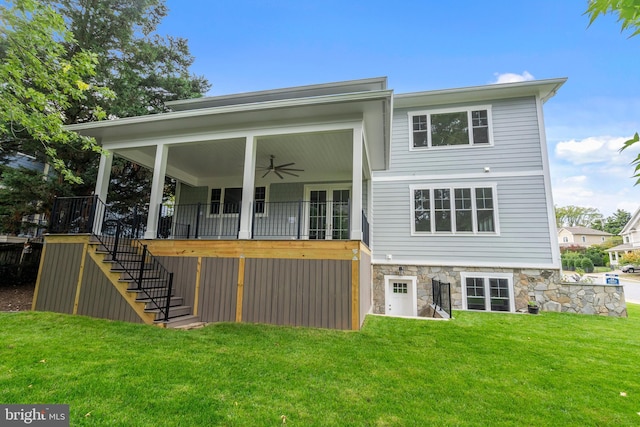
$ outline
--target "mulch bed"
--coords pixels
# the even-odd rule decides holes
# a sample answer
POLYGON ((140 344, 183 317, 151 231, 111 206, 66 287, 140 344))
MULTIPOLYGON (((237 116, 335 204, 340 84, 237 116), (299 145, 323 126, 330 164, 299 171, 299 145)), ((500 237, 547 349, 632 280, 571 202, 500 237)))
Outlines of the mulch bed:
POLYGON ((26 311, 31 310, 32 302, 35 286, 32 282, 31 284, 7 285, 0 285, 0 311, 26 311))

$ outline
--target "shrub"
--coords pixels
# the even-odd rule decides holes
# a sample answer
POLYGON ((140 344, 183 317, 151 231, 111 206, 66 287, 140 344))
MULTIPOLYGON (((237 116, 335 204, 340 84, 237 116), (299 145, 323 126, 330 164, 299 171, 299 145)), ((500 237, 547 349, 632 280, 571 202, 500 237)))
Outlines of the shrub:
POLYGON ((572 271, 574 270, 575 266, 575 259, 573 258, 570 258, 566 259, 567 270, 572 271))
POLYGON ((637 250, 629 253, 625 253, 620 259, 621 265, 629 264, 636 265, 640 265, 640 251, 637 250))
POLYGON ((581 268, 587 273, 592 273, 594 270, 594 265, 590 258, 586 257, 581 260, 581 268))

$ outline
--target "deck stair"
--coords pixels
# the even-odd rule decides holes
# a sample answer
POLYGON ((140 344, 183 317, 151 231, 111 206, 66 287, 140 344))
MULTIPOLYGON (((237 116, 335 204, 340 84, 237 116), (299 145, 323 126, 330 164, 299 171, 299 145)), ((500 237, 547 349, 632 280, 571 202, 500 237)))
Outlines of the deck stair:
POLYGON ((173 274, 168 272, 137 239, 127 238, 115 238, 111 236, 102 236, 92 235, 91 244, 94 248, 95 253, 102 255, 102 260, 118 288, 125 291, 130 304, 135 304, 136 311, 144 314, 143 321, 170 328, 183 326, 200 322, 199 318, 192 315, 192 307, 184 304, 184 298, 175 294, 175 290, 172 285, 173 274))

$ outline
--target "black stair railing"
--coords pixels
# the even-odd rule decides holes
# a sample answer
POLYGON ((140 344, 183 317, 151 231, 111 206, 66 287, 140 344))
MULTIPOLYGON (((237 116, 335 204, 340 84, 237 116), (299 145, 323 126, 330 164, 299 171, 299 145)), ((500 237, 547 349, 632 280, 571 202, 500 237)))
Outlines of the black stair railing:
POLYGON ((451 287, 449 283, 445 283, 435 279, 432 279, 432 291, 434 308, 434 312, 433 317, 435 317, 437 311, 440 310, 446 312, 451 319, 451 287))
POLYGON ((122 280, 129 282, 129 290, 140 293, 137 299, 146 300, 150 309, 158 310, 160 315, 155 318, 161 321, 168 321, 170 317, 170 309, 173 286, 173 274, 166 269, 139 239, 144 233, 144 216, 135 208, 130 215, 117 214, 95 196, 83 197, 59 198, 55 200, 51 217, 50 232, 67 234, 90 233, 99 241, 102 250, 108 252, 105 260, 115 264, 114 270, 121 272, 122 280))

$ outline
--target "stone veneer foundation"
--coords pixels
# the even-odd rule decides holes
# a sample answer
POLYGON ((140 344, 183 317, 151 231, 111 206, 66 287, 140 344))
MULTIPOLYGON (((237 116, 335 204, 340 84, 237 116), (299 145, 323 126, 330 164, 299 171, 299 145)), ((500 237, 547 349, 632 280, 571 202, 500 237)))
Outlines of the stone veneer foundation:
POLYGON ((623 317, 627 317, 627 313, 623 287, 619 285, 608 285, 588 283, 561 283, 559 270, 543 269, 492 268, 429 266, 373 264, 373 313, 385 314, 385 275, 417 277, 417 289, 418 313, 424 313, 432 301, 431 279, 435 279, 451 284, 452 309, 462 309, 462 292, 460 280, 460 272, 497 273, 513 273, 515 307, 517 312, 526 312, 529 300, 536 300, 543 311, 551 311, 623 317), (402 273, 398 271, 402 266, 402 273))

